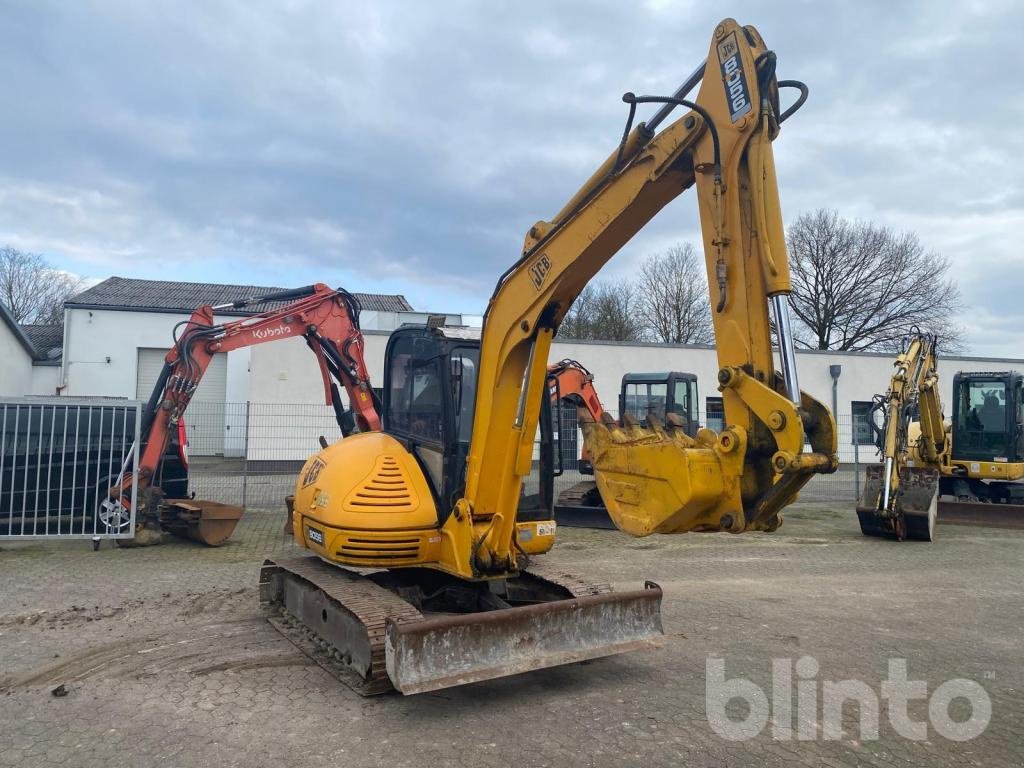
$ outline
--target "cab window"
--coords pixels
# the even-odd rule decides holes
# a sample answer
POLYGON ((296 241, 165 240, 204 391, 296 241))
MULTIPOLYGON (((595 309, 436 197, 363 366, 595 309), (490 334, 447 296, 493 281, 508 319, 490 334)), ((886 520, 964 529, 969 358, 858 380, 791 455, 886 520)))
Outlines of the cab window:
POLYGON ((626 385, 625 409, 636 421, 645 421, 649 414, 653 414, 659 421, 664 421, 667 395, 667 383, 630 383, 626 385))
POLYGON ((441 357, 438 345, 428 338, 409 336, 396 341, 390 360, 390 371, 388 407, 388 428, 431 443, 441 443, 443 439, 443 420, 444 414, 441 372, 441 357))
POLYGON ((975 380, 968 382, 962 387, 958 412, 958 428, 965 439, 962 448, 983 449, 997 453, 1005 453, 1007 432, 1006 393, 1006 383, 998 380, 975 380))

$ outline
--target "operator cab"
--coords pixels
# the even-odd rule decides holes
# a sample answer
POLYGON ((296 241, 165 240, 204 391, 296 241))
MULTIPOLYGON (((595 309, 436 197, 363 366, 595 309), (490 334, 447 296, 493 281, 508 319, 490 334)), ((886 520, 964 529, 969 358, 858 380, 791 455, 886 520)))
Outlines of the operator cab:
MULTIPOLYGON (((472 431, 479 370, 480 330, 461 327, 404 325, 390 335, 385 354, 382 430, 401 442, 420 465, 431 486, 442 525, 464 491, 472 431)), ((533 471, 524 480, 517 520, 547 520, 553 518, 554 451, 551 406, 545 396, 542 401, 533 471)))
POLYGON ((655 373, 628 373, 623 376, 619 400, 620 417, 627 413, 646 427, 648 414, 653 414, 660 422, 665 423, 667 413, 673 413, 682 419, 685 432, 691 437, 695 436, 699 427, 697 409, 698 396, 697 389, 697 378, 695 374, 672 371, 655 373))
POLYGON ((953 460, 968 461, 1007 462, 1013 463, 1024 460, 1024 397, 1022 393, 1023 375, 1013 371, 996 373, 978 372, 959 372, 953 378, 953 460))

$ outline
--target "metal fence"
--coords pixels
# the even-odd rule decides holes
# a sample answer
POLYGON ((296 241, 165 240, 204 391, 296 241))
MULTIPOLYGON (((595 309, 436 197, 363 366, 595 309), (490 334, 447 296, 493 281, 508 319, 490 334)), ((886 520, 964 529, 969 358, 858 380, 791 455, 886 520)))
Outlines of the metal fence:
MULTIPOLYGON (((339 434, 332 410, 324 405, 267 403, 239 403, 217 404, 193 403, 186 414, 190 458, 190 487, 198 497, 252 508, 283 509, 284 497, 293 492, 295 479, 305 459, 319 450, 318 439, 321 435, 333 443, 339 434)), ((838 418, 840 468, 835 474, 815 476, 801 492, 800 499, 811 501, 852 501, 858 496, 861 464, 877 462, 874 445, 854 445, 853 416, 845 413, 838 418)), ((562 473, 555 481, 555 494, 593 476, 579 474, 577 463, 583 441, 575 420, 575 409, 563 408, 559 410, 562 473)), ((700 413, 700 423, 717 427, 718 414, 700 413)))
POLYGON ((0 539, 71 538, 131 538, 134 534, 135 495, 133 490, 131 512, 111 507, 106 492, 119 478, 125 457, 131 453, 132 459, 127 471, 137 471, 137 453, 130 448, 139 441, 140 407, 139 402, 96 398, 0 398, 0 539))

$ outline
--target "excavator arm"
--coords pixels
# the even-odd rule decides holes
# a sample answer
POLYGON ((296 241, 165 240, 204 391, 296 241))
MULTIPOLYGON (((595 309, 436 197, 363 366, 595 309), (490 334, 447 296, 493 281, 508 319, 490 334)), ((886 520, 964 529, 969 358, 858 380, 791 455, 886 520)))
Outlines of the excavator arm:
POLYGON ((906 342, 894 363, 894 371, 886 395, 876 397, 868 425, 875 426, 875 413, 881 413, 882 427, 876 431, 882 465, 867 467, 862 498, 857 510, 863 532, 868 535, 891 534, 899 538, 932 539, 936 514, 940 468, 948 459, 951 447, 945 424, 938 388, 936 336, 916 331, 906 342))
POLYGON ((553 403, 561 400, 565 400, 584 410, 590 419, 600 422, 605 412, 593 383, 593 374, 578 362, 570 359, 565 359, 549 366, 547 375, 549 394, 553 403))
POLYGON ((799 84, 775 79, 775 57, 755 30, 727 19, 717 26, 707 59, 672 98, 624 96, 631 115, 621 144, 553 220, 537 222, 527 234, 521 258, 501 277, 488 306, 482 332, 478 391, 465 492, 455 509, 485 532, 475 549, 477 566, 483 570, 514 570, 514 514, 522 480, 529 472, 549 349, 557 328, 577 295, 598 270, 663 207, 693 186, 696 190, 707 262, 727 427, 718 435, 702 430, 698 447, 670 454, 660 449, 666 438, 656 432, 637 440, 598 423, 586 426, 585 438, 593 447, 598 482, 617 526, 635 535, 705 529, 737 531, 775 528, 780 510, 816 472, 834 471, 837 465, 834 421, 826 408, 798 389, 786 295, 791 291, 772 149, 780 124, 796 109, 778 110, 778 87, 799 84), (780 345, 781 375, 775 370, 768 304, 773 306, 780 345), (637 104, 661 104, 653 120, 631 127, 637 104), (674 106, 688 107, 690 111, 658 132, 674 106), (684 98, 700 81, 695 102, 684 98))
MULTIPOLYGON (((371 387, 363 353, 364 344, 358 321, 359 304, 350 293, 321 284, 265 295, 217 306, 205 305, 195 310, 190 319, 179 325, 182 329, 166 356, 164 365, 144 410, 140 433, 142 446, 136 477, 125 470, 108 503, 129 510, 132 484, 140 491, 147 488, 155 476, 171 436, 192 399, 215 354, 290 338, 303 338, 316 357, 324 383, 326 404, 333 405, 343 436, 357 427, 362 432, 380 430, 379 405, 371 387), (217 310, 238 309, 257 304, 288 301, 284 306, 227 323, 216 323, 214 316, 217 310), (351 412, 346 412, 340 402, 340 393, 336 381, 347 391, 351 412)), ((130 454, 124 466, 130 465, 130 454)))

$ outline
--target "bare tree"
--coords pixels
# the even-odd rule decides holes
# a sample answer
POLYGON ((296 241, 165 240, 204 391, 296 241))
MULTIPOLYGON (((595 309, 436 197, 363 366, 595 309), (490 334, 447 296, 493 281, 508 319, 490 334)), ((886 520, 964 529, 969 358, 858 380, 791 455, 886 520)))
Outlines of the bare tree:
POLYGON ((82 284, 79 278, 50 267, 41 255, 22 251, 4 245, 0 250, 0 299, 19 323, 57 324, 63 321, 63 302, 71 295, 81 290, 82 284))
POLYGON ((559 334, 566 338, 623 341, 641 341, 645 332, 638 308, 636 287, 631 283, 625 282, 620 284, 594 283, 587 285, 570 308, 559 329, 559 334))
POLYGON ((800 216, 787 232, 793 288, 790 302, 797 319, 795 334, 797 344, 808 348, 846 350, 895 350, 913 327, 939 335, 944 350, 959 350, 962 346, 962 330, 953 320, 960 307, 959 288, 949 276, 950 260, 926 250, 914 233, 898 232, 871 223, 843 219, 833 210, 820 209, 800 216))
POLYGON ((703 264, 693 246, 687 243, 648 257, 641 265, 638 280, 639 301, 638 306, 644 324, 654 339, 663 343, 684 344, 709 344, 714 342, 706 277, 703 264))

